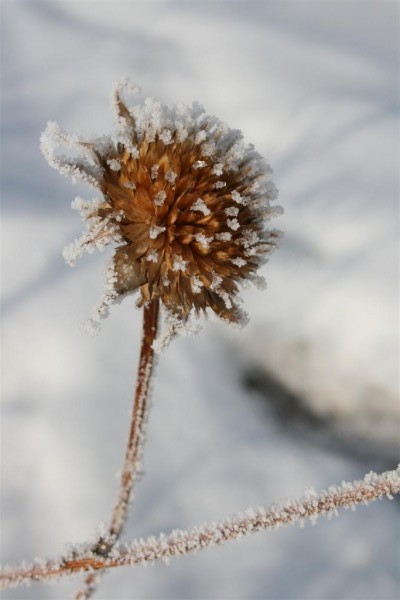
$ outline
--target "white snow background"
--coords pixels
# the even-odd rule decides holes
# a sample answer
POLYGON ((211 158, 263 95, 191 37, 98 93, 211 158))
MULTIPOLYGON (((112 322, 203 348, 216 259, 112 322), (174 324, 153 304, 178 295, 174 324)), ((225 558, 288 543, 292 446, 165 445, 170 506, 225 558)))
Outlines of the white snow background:
MULTIPOLYGON (((148 94, 166 103, 200 101, 208 111, 240 130, 272 164, 285 215, 273 224, 285 231, 284 243, 263 270, 269 289, 245 292, 245 307, 252 321, 241 333, 211 320, 196 337, 179 339, 159 358, 145 456, 146 473, 138 488, 133 512, 125 533, 126 540, 220 518, 234 511, 299 495, 306 489, 361 477, 367 470, 395 467, 399 429, 399 264, 397 255, 399 182, 399 2, 204 2, 182 2, 2 2, 2 119, 2 507, 1 528, 2 562, 12 564, 38 556, 55 556, 66 543, 84 541, 110 513, 124 450, 139 347, 141 315, 131 298, 114 308, 99 337, 90 337, 79 328, 101 293, 104 255, 87 256, 72 270, 63 263, 61 249, 81 232, 81 222, 69 203, 78 194, 90 199, 94 190, 72 184, 47 166, 39 150, 39 137, 48 120, 56 120, 70 133, 109 133, 113 122, 107 99, 112 82, 128 75, 148 94)), ((97 599, 297 599, 395 599, 400 593, 397 555, 399 505, 385 500, 301 530, 294 526, 146 569, 120 568, 105 576, 97 599)), ((72 597, 81 576, 55 584, 7 591, 2 598, 66 599, 72 597)))

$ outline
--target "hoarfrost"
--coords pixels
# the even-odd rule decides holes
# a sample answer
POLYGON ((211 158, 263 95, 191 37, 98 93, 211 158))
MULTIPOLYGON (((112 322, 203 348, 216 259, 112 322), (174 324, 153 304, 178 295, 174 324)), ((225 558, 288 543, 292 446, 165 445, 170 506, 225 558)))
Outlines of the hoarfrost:
POLYGON ((177 177, 177 173, 176 173, 171 169, 167 171, 165 175, 165 178, 169 183, 174 184, 177 177))
POLYGON ((111 104, 113 111, 117 118, 119 118, 119 108, 120 98, 123 91, 131 95, 136 95, 141 92, 141 88, 135 84, 128 78, 124 78, 113 84, 111 90, 110 94, 110 98, 111 104))
POLYGON ((157 179, 158 178, 158 174, 160 165, 158 164, 154 164, 151 168, 150 174, 151 178, 153 181, 157 179))
POLYGON ((234 201, 239 204, 246 204, 247 202, 247 200, 237 191, 235 190, 231 192, 231 196, 234 201))
POLYGON ((247 249, 256 244, 260 241, 260 239, 257 233, 253 230, 248 229, 244 231, 243 232, 243 237, 241 237, 238 241, 242 243, 243 247, 247 249))
POLYGON ((210 214, 210 210, 206 205, 203 199, 199 198, 191 205, 191 210, 201 212, 206 216, 210 214))
POLYGON ((172 134, 170 130, 164 129, 160 134, 159 136, 162 141, 165 145, 171 144, 173 142, 172 138, 172 134))
POLYGON ((90 201, 78 196, 72 200, 71 204, 71 208, 80 212, 83 220, 87 220, 91 214, 95 214, 98 209, 104 204, 104 199, 94 198, 90 201))
POLYGON ((191 279, 191 284, 192 292, 195 294, 200 293, 202 286, 203 288, 203 284, 202 282, 198 276, 192 276, 191 279))
POLYGON ((207 163, 205 163, 207 162, 202 160, 198 160, 194 162, 192 166, 195 169, 199 169, 205 167, 207 163))
POLYGON ((236 217, 239 213, 239 209, 236 207, 229 207, 225 209, 225 213, 227 216, 236 217))
POLYGON ((232 308, 232 302, 229 294, 222 288, 218 288, 217 290, 216 288, 216 293, 222 298, 224 302, 226 307, 228 310, 232 308))
POLYGON ((82 181, 96 188, 100 188, 101 168, 97 163, 96 157, 91 145, 84 142, 78 137, 67 134, 56 122, 48 122, 47 126, 40 139, 40 147, 43 154, 49 165, 65 176, 70 177, 74 183, 78 180, 82 181), (56 156, 57 149, 61 146, 64 146, 78 150, 82 154, 74 159, 69 159, 63 155, 56 156))
POLYGON ((183 258, 179 256, 175 256, 173 260, 173 270, 177 272, 180 271, 185 271, 187 263, 183 258))
POLYGON ((207 136, 207 134, 205 130, 198 131, 195 137, 195 143, 198 144, 199 144, 206 140, 207 136))
POLYGON ((157 263, 158 259, 158 253, 154 250, 150 250, 147 255, 146 257, 146 261, 148 262, 152 262, 157 263))
POLYGON ((235 218, 231 219, 227 219, 227 223, 228 227, 234 231, 235 231, 239 229, 240 225, 239 221, 235 218))
POLYGON ((121 163, 117 160, 113 158, 108 160, 107 159, 107 163, 112 171, 119 171, 121 168, 121 163))
POLYGON ((269 219, 273 218, 278 217, 284 214, 284 210, 283 207, 278 205, 279 206, 268 206, 268 208, 264 211, 263 216, 265 219, 269 219))
POLYGON ((239 267, 245 266, 248 263, 243 258, 239 257, 231 259, 231 263, 239 267))
POLYGON ((213 291, 214 291, 219 287, 223 280, 222 277, 216 274, 214 270, 212 273, 212 281, 210 285, 210 289, 213 291))
POLYGON ((254 286, 260 290, 264 290, 267 288, 267 284, 266 280, 263 276, 257 275, 252 275, 249 277, 250 281, 254 284, 254 286))
POLYGON ((223 172, 223 167, 224 167, 223 163, 215 163, 212 170, 213 173, 218 176, 221 176, 223 172))
POLYGON ((165 231, 166 231, 166 227, 164 226, 155 226, 157 225, 150 227, 149 231, 149 235, 150 239, 156 239, 159 235, 165 231))
POLYGON ((117 279, 117 274, 115 273, 113 260, 110 260, 106 266, 105 275, 105 284, 102 297, 99 302, 94 308, 91 316, 87 323, 83 327, 88 333, 95 334, 99 333, 101 320, 107 317, 111 306, 116 303, 122 301, 123 298, 117 292, 115 286, 117 279))
POLYGON ((208 249, 209 247, 210 241, 211 243, 213 239, 212 236, 208 237, 201 233, 197 233, 194 237, 196 241, 202 245, 205 249, 208 249))
POLYGON ((179 334, 187 336, 195 335, 202 328, 197 324, 196 324, 190 319, 186 320, 186 321, 176 314, 170 311, 165 310, 164 326, 160 334, 154 342, 152 346, 155 352, 159 354, 168 347, 174 337, 179 334))
POLYGON ((217 239, 219 241, 230 241, 232 238, 232 234, 229 232, 221 232, 215 234, 215 239, 217 239))
POLYGON ((216 145, 214 141, 210 141, 203 143, 201 147, 202 155, 209 157, 213 156, 215 153, 216 149, 216 145))
POLYGON ((84 252, 93 253, 95 249, 102 251, 108 245, 113 242, 118 242, 122 241, 118 228, 107 219, 102 219, 98 217, 89 217, 86 229, 79 238, 74 240, 63 249, 63 256, 66 262, 71 266, 75 266, 77 260, 81 257, 84 252))
POLYGON ((154 204, 159 207, 163 205, 167 197, 167 195, 165 191, 164 190, 160 190, 154 197, 154 204))

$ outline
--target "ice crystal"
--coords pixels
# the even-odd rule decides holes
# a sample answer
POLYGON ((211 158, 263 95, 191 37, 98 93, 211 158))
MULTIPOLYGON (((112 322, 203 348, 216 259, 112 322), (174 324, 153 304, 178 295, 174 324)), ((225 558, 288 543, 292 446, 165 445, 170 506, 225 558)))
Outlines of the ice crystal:
POLYGON ((203 199, 199 198, 192 204, 191 209, 193 211, 197 211, 201 212, 206 216, 210 214, 210 210, 205 203, 203 199))

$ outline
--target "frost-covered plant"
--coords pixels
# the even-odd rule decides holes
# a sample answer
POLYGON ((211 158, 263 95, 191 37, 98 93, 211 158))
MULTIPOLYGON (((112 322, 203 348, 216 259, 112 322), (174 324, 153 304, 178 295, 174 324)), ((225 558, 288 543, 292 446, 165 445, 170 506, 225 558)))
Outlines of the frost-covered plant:
MULTIPOLYGON (((111 244, 115 246, 114 255, 106 270, 106 285, 102 299, 93 312, 90 323, 96 330, 102 318, 108 315, 110 306, 128 295, 138 292, 137 306, 143 307, 143 335, 137 385, 128 443, 119 492, 106 538, 97 541, 93 548, 111 549, 120 535, 140 465, 147 408, 147 399, 155 350, 161 350, 177 332, 188 327, 190 318, 210 310, 229 323, 238 324, 245 322, 245 314, 240 307, 239 286, 251 282, 259 286, 264 280, 256 273, 279 241, 280 231, 265 228, 266 222, 282 210, 270 204, 277 198, 277 189, 270 179, 271 168, 251 145, 244 143, 242 133, 232 129, 215 117, 207 115, 201 104, 166 106, 152 99, 129 107, 122 93, 135 94, 140 90, 127 80, 113 86, 111 97, 116 123, 114 135, 89 138, 66 134, 55 122, 49 123, 41 138, 41 149, 49 164, 64 175, 87 183, 101 192, 101 198, 89 201, 78 198, 71 205, 79 211, 87 225, 83 235, 64 250, 64 257, 71 266, 84 251, 92 252, 111 244), (167 326, 163 334, 156 339, 160 304, 164 309, 167 326), (64 146, 76 153, 72 158, 59 154, 64 146)), ((93 578, 89 577, 80 597, 89 597, 93 587, 93 578)))
POLYGON ((210 309, 228 322, 241 323, 244 316, 239 307, 238 285, 251 281, 258 285, 263 280, 255 274, 276 245, 280 235, 278 231, 265 229, 265 223, 281 210, 271 205, 278 193, 270 178, 271 168, 251 145, 245 144, 240 131, 231 129, 217 118, 207 115, 201 105, 169 107, 150 99, 129 108, 121 96, 122 90, 135 93, 139 90, 128 82, 114 86, 111 96, 116 119, 116 129, 113 135, 90 139, 68 135, 55 123, 49 123, 41 139, 42 151, 49 163, 63 174, 83 181, 98 189, 102 195, 101 199, 88 202, 78 198, 71 205, 80 212, 88 227, 83 235, 64 250, 64 258, 72 265, 84 250, 91 252, 112 243, 117 247, 107 271, 105 292, 92 317, 93 326, 108 313, 109 306, 126 295, 139 292, 138 306, 143 306, 159 299, 166 310, 169 321, 177 328, 191 316, 210 309), (73 160, 57 154, 62 145, 79 151, 73 160))
POLYGON ((110 306, 128 295, 138 293, 138 306, 143 308, 143 332, 137 382, 128 441, 119 489, 108 527, 92 542, 74 547, 59 560, 41 561, 4 571, 0 578, 3 587, 39 580, 48 580, 67 573, 89 571, 82 588, 77 592, 76 600, 87 600, 96 590, 100 574, 107 568, 147 563, 176 556, 228 541, 258 530, 269 529, 325 514, 398 493, 400 489, 400 472, 389 472, 380 476, 369 475, 364 480, 267 510, 260 508, 226 519, 222 522, 122 546, 119 541, 141 464, 154 352, 163 348, 176 332, 186 329, 192 317, 210 311, 232 324, 244 323, 244 313, 240 307, 239 286, 251 282, 257 285, 263 282, 256 272, 279 242, 280 233, 264 225, 282 209, 271 204, 278 194, 270 178, 271 169, 253 147, 244 143, 241 132, 230 129, 217 118, 208 116, 200 105, 167 107, 151 99, 131 107, 122 98, 122 91, 137 93, 138 88, 126 81, 113 87, 111 98, 116 118, 115 135, 89 139, 67 134, 56 123, 49 123, 41 139, 41 148, 49 164, 65 175, 86 182, 101 193, 101 198, 89 201, 76 198, 72 206, 80 211, 86 226, 83 235, 64 250, 64 258, 72 266, 84 250, 91 252, 111 244, 115 246, 113 258, 107 267, 105 292, 91 319, 92 328, 98 329, 100 320, 108 314, 110 306), (167 330, 157 338, 160 305, 165 310, 167 330), (69 158, 59 153, 63 145, 76 153, 69 158))

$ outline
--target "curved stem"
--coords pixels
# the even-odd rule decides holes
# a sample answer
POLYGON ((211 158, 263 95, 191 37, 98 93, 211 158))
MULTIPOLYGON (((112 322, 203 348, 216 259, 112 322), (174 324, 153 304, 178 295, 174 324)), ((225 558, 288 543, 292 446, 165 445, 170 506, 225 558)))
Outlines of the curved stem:
MULTIPOLYGON (((120 536, 127 518, 129 505, 132 500, 134 488, 141 470, 143 449, 145 438, 145 429, 149 404, 149 392, 154 363, 154 354, 153 345, 157 332, 159 309, 159 301, 157 298, 144 307, 141 348, 138 368, 136 388, 131 417, 131 422, 129 434, 121 476, 120 485, 111 517, 107 534, 108 540, 99 540, 92 552, 105 557, 120 536)), ((83 586, 75 596, 75 600, 88 600, 96 589, 99 581, 99 574, 90 573, 86 578, 83 586)))

